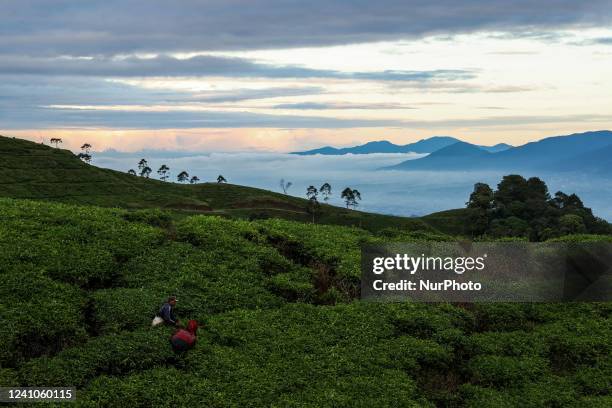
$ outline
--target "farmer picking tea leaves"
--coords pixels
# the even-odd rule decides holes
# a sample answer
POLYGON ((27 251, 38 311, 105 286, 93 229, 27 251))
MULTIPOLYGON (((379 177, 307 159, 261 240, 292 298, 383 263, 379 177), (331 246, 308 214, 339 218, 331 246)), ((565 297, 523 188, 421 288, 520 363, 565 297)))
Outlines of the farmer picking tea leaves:
POLYGON ((177 301, 176 296, 170 296, 160 309, 158 313, 153 320, 152 325, 155 326, 164 323, 168 325, 179 327, 179 321, 174 314, 174 309, 176 305, 177 301))
POLYGON ((198 323, 194 320, 189 320, 186 329, 178 329, 171 338, 170 341, 175 352, 183 352, 193 348, 196 342, 197 338, 197 333, 198 323))

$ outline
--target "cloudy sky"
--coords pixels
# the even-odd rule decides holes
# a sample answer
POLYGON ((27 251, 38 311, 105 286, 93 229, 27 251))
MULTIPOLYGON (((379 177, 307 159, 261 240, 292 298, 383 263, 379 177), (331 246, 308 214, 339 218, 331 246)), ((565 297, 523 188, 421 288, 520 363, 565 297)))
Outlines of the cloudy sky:
POLYGON ((242 150, 287 151, 330 145, 343 146, 382 138, 403 144, 433 135, 451 135, 480 144, 519 143, 554 135, 612 127, 612 3, 608 0, 579 1, 571 0, 440 0, 351 0, 215 0, 174 2, 155 0, 23 0, 2 2, 0 16, 0 133, 39 141, 61 136, 66 147, 75 149, 87 140, 99 151, 108 148, 129 151, 151 148, 196 151, 225 151, 242 150))

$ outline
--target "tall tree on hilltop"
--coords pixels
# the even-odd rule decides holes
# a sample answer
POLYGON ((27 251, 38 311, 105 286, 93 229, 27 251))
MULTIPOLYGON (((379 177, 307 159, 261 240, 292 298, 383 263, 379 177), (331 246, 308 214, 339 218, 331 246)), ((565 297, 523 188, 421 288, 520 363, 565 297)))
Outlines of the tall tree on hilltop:
POLYGON ((140 176, 142 177, 149 178, 152 171, 152 170, 149 166, 145 166, 141 169, 140 176))
POLYGON ((289 189, 292 185, 294 183, 290 182, 287 182, 283 179, 281 179, 280 182, 280 187, 286 196, 289 189))
POLYGON ((199 182, 201 180, 196 176, 192 176, 190 180, 190 184, 195 184, 199 182))
POLYGON ((348 187, 343 190, 341 194, 341 198, 344 199, 347 208, 353 207, 354 210, 358 205, 358 200, 361 200, 361 195, 359 191, 355 189, 350 189, 352 188, 348 187))
POLYGON ((55 147, 58 148, 58 145, 62 143, 64 143, 63 142, 61 138, 51 138, 50 141, 51 144, 55 144, 55 147))
POLYGON ((189 174, 185 171, 181 171, 177 176, 177 177, 178 182, 182 182, 181 183, 189 180, 189 174))
POLYGON ((138 163, 138 169, 142 171, 142 169, 148 166, 148 163, 146 159, 142 158, 138 163))
POLYGON ((314 199, 316 200, 318 196, 318 190, 312 185, 308 187, 306 193, 306 197, 309 199, 314 199))
POLYGON ((82 152, 77 155, 81 160, 87 163, 91 163, 92 157, 90 153, 90 149, 93 147, 88 143, 84 143, 81 147, 82 152))
POLYGON ((157 173, 160 175, 160 179, 164 181, 166 181, 167 180, 169 176, 169 172, 170 168, 167 165, 163 164, 162 164, 158 170, 157 173))
POLYGON ((327 202, 329 199, 332 193, 332 189, 330 184, 326 182, 321 186, 319 190, 320 192, 323 196, 324 201, 327 202))
POLYGON ((312 215, 312 222, 315 223, 315 216, 318 211, 320 207, 318 200, 318 190, 312 185, 307 188, 306 194, 308 201, 307 212, 312 215))
POLYGON ((90 154, 82 152, 78 153, 77 157, 83 161, 83 162, 90 163, 92 159, 92 157, 90 154))

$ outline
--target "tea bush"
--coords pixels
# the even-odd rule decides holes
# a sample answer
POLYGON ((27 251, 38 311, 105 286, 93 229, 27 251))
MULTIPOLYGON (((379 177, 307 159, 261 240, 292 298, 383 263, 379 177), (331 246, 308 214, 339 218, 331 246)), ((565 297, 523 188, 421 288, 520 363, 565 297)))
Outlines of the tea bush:
POLYGON ((0 276, 1 281, 0 288, 0 322, 0 366, 15 366, 28 358, 47 353, 52 353, 81 340, 86 336, 82 320, 81 310, 85 303, 85 299, 81 290, 70 285, 54 281, 36 272, 24 268, 21 272, 5 273, 0 276))
POLYGON ((140 331, 102 336, 91 340, 80 346, 69 348, 52 357, 42 357, 33 359, 26 363, 20 368, 19 375, 23 382, 29 386, 57 386, 69 384, 79 387, 85 384, 91 379, 100 373, 106 373, 112 375, 121 375, 137 370, 141 370, 164 365, 176 357, 169 346, 170 331, 165 326, 150 330, 140 331))
MULTIPOLYGON (((357 406, 472 407, 609 406, 612 374, 611 303, 533 304, 434 304, 362 302, 358 300, 361 243, 442 240, 451 238, 429 232, 381 231, 378 235, 356 228, 326 226, 276 220, 239 221, 209 216, 183 217, 177 222, 162 211, 128 211, 0 199, 0 385, 78 386, 77 406, 280 406, 352 407, 357 406), (176 313, 181 320, 196 319, 203 323, 196 347, 185 355, 174 354, 168 340, 172 330, 166 326, 150 328, 150 320, 170 294, 179 296, 176 313)), ((593 237, 574 236, 563 239, 589 240, 593 237)))

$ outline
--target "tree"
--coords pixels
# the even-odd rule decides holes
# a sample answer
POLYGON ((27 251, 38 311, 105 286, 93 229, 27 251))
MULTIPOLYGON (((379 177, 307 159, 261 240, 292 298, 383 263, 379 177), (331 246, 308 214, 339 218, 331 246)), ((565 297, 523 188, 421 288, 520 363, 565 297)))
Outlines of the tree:
POLYGON ((560 228, 562 234, 575 234, 582 233, 586 232, 586 227, 584 223, 583 218, 577 215, 571 214, 567 214, 562 216, 559 220, 560 228))
POLYGON ((482 183, 476 183, 467 203, 467 228, 472 236, 479 236, 484 234, 488 229, 493 206, 494 206, 494 193, 488 184, 482 183))
POLYGON ((136 176, 136 171, 133 169, 129 169, 127 173, 130 175, 136 176))
POLYGON ((320 192, 323 196, 324 201, 327 202, 332 193, 331 185, 330 184, 326 182, 321 186, 319 190, 320 192))
POLYGON ((316 197, 317 196, 312 196, 308 201, 307 212, 312 215, 312 223, 315 223, 315 215, 319 212, 320 208, 320 205, 316 197))
POLYGON ((90 149, 93 147, 88 143, 86 143, 81 146, 82 152, 77 155, 81 160, 87 163, 91 163, 92 157, 90 153, 90 149))
POLYGON ((225 176, 219 175, 217 178, 217 183, 225 183, 228 181, 223 177, 225 176))
POLYGON ((320 205, 318 201, 318 190, 312 185, 307 188, 306 194, 308 201, 307 212, 312 215, 312 222, 315 223, 315 216, 319 209, 320 205))
POLYGON ((525 202, 529 194, 528 184, 526 179, 519 175, 508 175, 503 177, 501 182, 497 185, 497 190, 494 195, 495 197, 496 206, 500 208, 507 207, 513 202, 525 202))
POLYGON ((345 200, 346 206, 348 209, 354 199, 354 196, 353 191, 351 188, 347 187, 342 191, 341 196, 341 198, 345 200))
POLYGON ((168 180, 170 168, 167 165, 163 164, 161 165, 157 172, 160 176, 160 179, 164 181, 168 180))
POLYGON ((547 186, 544 181, 537 177, 532 177, 527 180, 527 189, 528 199, 543 201, 547 201, 550 200, 550 194, 547 186))
POLYGON ((138 169, 142 171, 142 169, 143 169, 148 166, 148 164, 147 160, 143 158, 143 159, 140 160, 138 164, 138 169))
POLYGON ((55 147, 58 148, 58 145, 62 143, 64 143, 63 142, 61 138, 51 138, 50 141, 51 144, 55 144, 55 147))
POLYGON ((90 163, 92 159, 92 157, 90 154, 81 152, 77 156, 78 158, 87 163, 90 163))
POLYGON ((151 174, 152 170, 149 166, 146 166, 141 169, 140 176, 143 177, 149 178, 150 174, 151 174))
POLYGON ((177 179, 181 183, 189 180, 189 174, 185 171, 183 171, 178 174, 177 179))
POLYGON ((317 200, 318 195, 318 191, 315 187, 311 185, 307 189, 306 195, 308 199, 312 199, 317 200))
POLYGON ((190 180, 190 184, 195 184, 199 182, 201 180, 196 176, 192 176, 190 180))
POLYGON ((355 189, 353 191, 354 200, 353 202, 353 206, 354 208, 359 205, 358 204, 357 201, 361 201, 361 195, 359 191, 355 189))
POLYGON ((346 206, 347 208, 351 207, 356 208, 358 205, 358 200, 361 200, 361 195, 359 191, 355 189, 350 189, 352 188, 348 187, 343 190, 341 194, 341 198, 345 200, 346 206))
POLYGON ((493 205, 494 195, 493 191, 489 185, 484 183, 475 183, 473 191, 470 195, 469 200, 466 204, 468 208, 474 208, 479 209, 488 210, 492 209, 493 205))
POLYGON ((280 182, 281 189, 283 190, 284 194, 287 194, 288 189, 292 186, 292 182, 285 182, 285 180, 283 179, 281 179, 280 182))

